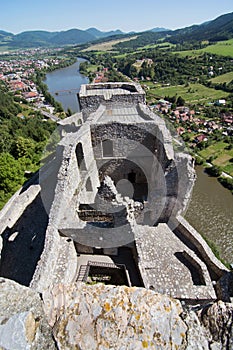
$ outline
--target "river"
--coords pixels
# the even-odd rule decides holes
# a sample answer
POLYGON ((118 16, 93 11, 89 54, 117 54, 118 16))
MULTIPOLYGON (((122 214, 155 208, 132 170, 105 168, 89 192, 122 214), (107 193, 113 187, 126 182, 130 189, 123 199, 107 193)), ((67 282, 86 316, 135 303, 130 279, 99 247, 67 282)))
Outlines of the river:
MULTIPOLYGON (((204 172, 201 166, 196 167, 197 179, 194 186, 192 198, 185 216, 192 226, 204 235, 218 247, 221 258, 230 263, 233 263, 233 196, 230 191, 226 189, 218 182, 216 178, 210 177, 204 172)), ((50 92, 58 101, 62 103, 64 109, 70 108, 74 112, 79 111, 79 106, 77 96, 80 85, 88 83, 88 79, 79 73, 79 63, 85 60, 78 58, 77 62, 70 67, 59 69, 47 74, 45 82, 48 86, 50 92)))
POLYGON ((230 191, 226 189, 218 182, 216 178, 207 175, 201 166, 197 166, 196 169, 197 179, 193 191, 192 198, 185 216, 192 226, 194 227, 211 241, 219 248, 220 256, 229 263, 233 263, 233 196, 230 191))
POLYGON ((76 63, 68 67, 56 70, 47 74, 46 75, 45 84, 47 84, 49 92, 54 96, 56 100, 62 104, 65 111, 70 108, 72 112, 77 112, 80 110, 78 101, 77 96, 81 84, 87 84, 89 81, 87 77, 79 73, 79 66, 81 62, 85 61, 84 59, 78 58, 76 63))

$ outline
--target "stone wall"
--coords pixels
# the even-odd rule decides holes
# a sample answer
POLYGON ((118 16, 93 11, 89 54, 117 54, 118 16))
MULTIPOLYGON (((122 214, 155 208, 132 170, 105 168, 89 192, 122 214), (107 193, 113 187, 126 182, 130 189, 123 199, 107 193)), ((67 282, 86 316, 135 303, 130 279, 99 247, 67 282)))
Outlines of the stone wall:
POLYGON ((215 256, 210 248, 206 242, 201 236, 183 217, 179 215, 176 219, 173 218, 172 226, 175 231, 178 235, 181 240, 184 239, 185 241, 196 254, 203 260, 207 267, 212 278, 212 280, 216 280, 216 281, 229 271, 215 256))
POLYGON ((84 118, 84 122, 88 118, 89 114, 94 112, 98 109, 99 105, 111 105, 112 103, 129 104, 134 104, 145 103, 145 94, 140 85, 137 85, 128 83, 108 83, 106 84, 96 84, 82 85, 78 97, 79 102, 84 118), (111 97, 107 99, 102 95, 88 95, 86 91, 91 89, 106 90, 108 89, 113 91, 113 93, 111 97), (117 92, 114 92, 117 89, 122 89, 127 91, 125 92, 132 92, 129 94, 117 94, 117 92))
MULTIPOLYGON (((58 265, 59 258, 62 254, 63 246, 60 235, 58 230, 60 222, 64 215, 64 210, 69 207, 71 198, 69 193, 73 193, 77 187, 80 180, 80 176, 75 155, 73 152, 73 146, 64 148, 61 144, 57 149, 56 160, 60 167, 56 178, 50 178, 50 184, 47 183, 48 187, 53 186, 55 187, 54 200, 49 215, 49 221, 46 234, 44 249, 30 285, 31 287, 40 291, 49 286, 56 277, 57 272, 60 268, 59 263, 58 265), (72 156, 75 161, 71 162, 72 156), (77 182, 73 180, 76 178, 77 182)), ((64 260, 69 258, 64 256, 64 260)), ((64 274, 59 277, 64 278, 64 274)), ((75 249, 73 246, 73 250, 75 253, 75 249)), ((44 189, 44 190, 46 194, 46 189, 44 189)))
POLYGON ((53 203, 50 212, 48 225, 43 253, 37 267, 30 286, 38 290, 42 290, 47 287, 50 283, 61 280, 72 281, 76 270, 76 251, 73 243, 63 239, 60 235, 60 230, 64 228, 75 227, 79 227, 80 220, 77 214, 77 209, 80 202, 84 202, 93 203, 99 184, 99 179, 95 161, 91 144, 90 130, 88 126, 85 126, 79 130, 65 136, 60 143, 57 149, 56 160, 53 165, 57 172, 55 176, 48 181, 45 188, 42 187, 42 192, 45 205, 46 207, 46 196, 48 188, 54 187, 54 192, 53 203), (76 153, 81 150, 83 159, 76 153), (77 145, 80 145, 79 151, 77 151, 77 145), (87 185, 88 181, 89 187, 87 185))

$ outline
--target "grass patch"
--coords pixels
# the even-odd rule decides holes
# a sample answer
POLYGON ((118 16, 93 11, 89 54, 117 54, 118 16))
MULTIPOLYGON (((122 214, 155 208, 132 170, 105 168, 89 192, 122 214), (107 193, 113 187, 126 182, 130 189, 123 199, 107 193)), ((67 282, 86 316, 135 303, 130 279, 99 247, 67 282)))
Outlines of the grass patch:
POLYGON ((150 89, 148 92, 148 97, 154 95, 159 98, 163 98, 166 96, 173 96, 175 95, 183 97, 186 103, 199 103, 197 102, 205 103, 214 101, 222 98, 226 98, 229 94, 223 91, 210 88, 204 86, 200 84, 189 84, 189 86, 187 87, 183 85, 163 87, 157 87, 153 86, 152 88, 150 85, 150 89))
POLYGON ((6 52, 7 52, 14 50, 12 49, 8 46, 0 45, 0 54, 2 54, 6 52))
POLYGON ((171 53, 179 55, 181 57, 187 57, 185 56, 192 57, 197 57, 203 54, 205 52, 202 50, 187 50, 183 51, 174 51, 171 53))
POLYGON ((87 69, 88 72, 92 73, 97 71, 98 66, 96 65, 88 64, 87 69))
POLYGON ((199 154, 203 157, 207 159, 208 157, 212 155, 216 155, 216 152, 222 152, 228 144, 222 141, 219 141, 200 151, 199 150, 199 154))
POLYGON ((228 162, 228 164, 223 167, 223 171, 231 175, 232 177, 233 175, 233 163, 228 162))
POLYGON ((219 141, 202 150, 198 152, 199 155, 205 159, 207 159, 211 156, 214 156, 215 158, 212 162, 213 164, 221 167, 221 169, 232 176, 233 176, 233 163, 230 161, 233 157, 233 148, 232 150, 228 150, 225 148, 229 145, 223 141, 219 141))
POLYGON ((123 58, 127 56, 129 56, 129 54, 125 53, 123 54, 118 54, 113 56, 116 58, 123 58))
POLYGON ((225 41, 221 41, 215 44, 211 45, 208 46, 202 49, 194 50, 180 51, 176 51, 172 53, 177 54, 183 57, 190 56, 192 57, 199 56, 206 52, 208 53, 220 55, 224 56, 228 56, 233 57, 233 39, 232 39, 225 41))
POLYGON ((201 234, 203 238, 211 249, 213 253, 216 257, 219 260, 228 268, 230 268, 230 264, 224 260, 221 256, 220 250, 216 244, 211 240, 208 238, 203 234, 201 234))
POLYGON ((167 42, 161 42, 163 43, 155 44, 149 44, 142 47, 140 47, 136 50, 139 51, 150 49, 157 48, 164 50, 171 49, 169 48, 175 47, 175 44, 174 44, 167 42))
POLYGON ((230 40, 219 42, 213 45, 207 46, 204 50, 204 52, 206 52, 210 53, 224 56, 228 56, 233 57, 233 39, 230 40))
POLYGON ((120 43, 137 39, 137 36, 133 36, 135 37, 121 39, 109 41, 107 42, 96 44, 94 44, 83 50, 81 51, 84 52, 95 51, 99 51, 104 52, 114 50, 113 46, 119 43, 120 43))
POLYGON ((233 71, 231 72, 229 72, 225 74, 223 74, 214 78, 213 78, 209 80, 213 83, 224 83, 224 82, 228 83, 232 81, 233 79, 233 71))

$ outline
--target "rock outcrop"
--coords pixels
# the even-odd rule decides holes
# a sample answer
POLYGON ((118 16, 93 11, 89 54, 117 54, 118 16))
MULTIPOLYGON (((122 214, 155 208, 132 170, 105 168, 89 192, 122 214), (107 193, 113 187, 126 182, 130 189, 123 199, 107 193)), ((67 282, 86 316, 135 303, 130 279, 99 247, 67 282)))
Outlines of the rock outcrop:
POLYGON ((142 288, 130 288, 122 286, 106 286, 102 284, 98 284, 91 287, 84 284, 80 286, 74 284, 69 286, 58 285, 50 291, 45 293, 43 297, 45 302, 45 310, 48 315, 49 323, 54 330, 54 335, 58 345, 59 349, 75 349, 76 345, 78 349, 127 349, 138 350, 147 348, 156 349, 185 349, 184 345, 185 335, 187 328, 180 316, 182 309, 179 301, 174 300, 164 295, 157 294, 142 288))
POLYGON ((1 278, 0 283, 1 288, 0 295, 0 350, 42 350, 46 349, 53 350, 57 349, 62 350, 124 350, 155 349, 222 350, 233 350, 233 304, 219 301, 203 307, 185 309, 179 301, 143 288, 104 285, 98 284, 90 286, 83 283, 75 283, 67 285, 59 284, 49 288, 41 296, 30 288, 24 287, 12 281, 1 278))
POLYGON ((43 305, 42 301, 38 293, 13 281, 2 278, 0 278, 0 349, 9 350, 41 350, 43 349, 52 350, 56 349, 52 334, 51 328, 49 326, 44 313, 42 305, 43 305))
POLYGON ((183 317, 188 329, 186 334, 187 348, 189 350, 203 349, 204 350, 224 350, 222 349, 233 350, 233 303, 226 303, 219 301, 204 307, 195 312, 191 310, 184 312, 183 317))

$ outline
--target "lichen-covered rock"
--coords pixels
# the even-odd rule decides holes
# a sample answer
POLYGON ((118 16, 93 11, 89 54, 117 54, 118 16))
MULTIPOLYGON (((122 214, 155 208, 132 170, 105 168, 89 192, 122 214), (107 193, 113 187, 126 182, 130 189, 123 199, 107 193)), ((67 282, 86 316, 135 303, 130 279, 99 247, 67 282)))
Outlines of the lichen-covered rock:
POLYGON ((26 287, 20 285, 13 281, 2 278, 0 278, 0 349, 9 350, 43 350, 41 349, 56 350, 55 343, 53 340, 51 329, 48 324, 42 308, 42 302, 38 293, 26 287))
POLYGON ((88 286, 84 284, 73 284, 68 286, 62 285, 58 285, 43 294, 44 303, 50 326, 54 328, 54 335, 59 349, 103 350, 112 349, 126 350, 153 349, 185 349, 184 341, 187 327, 180 317, 182 310, 180 302, 163 295, 157 294, 152 291, 141 288, 132 288, 121 286, 106 286, 102 284, 98 284, 93 286, 88 286))
POLYGON ((208 308, 204 309, 202 313, 202 321, 204 325, 209 331, 212 337, 212 341, 218 343, 221 347, 218 349, 226 349, 233 350, 233 303, 225 303, 221 301, 218 301, 208 308))
POLYGON ((196 308, 182 309, 180 302, 164 295, 142 288, 119 286, 108 286, 101 284, 91 286, 83 283, 76 283, 68 285, 61 284, 53 286, 48 290, 44 292, 42 301, 38 292, 6 279, 0 277, 0 350, 95 350, 139 350, 143 349, 176 350, 233 350, 233 304, 220 301, 206 306, 196 308))
POLYGON ((186 350, 209 350, 209 333, 201 324, 199 319, 197 315, 194 311, 190 310, 189 312, 186 312, 182 315, 185 322, 187 326, 186 339, 187 344, 186 346, 186 350))
POLYGON ((187 345, 186 350, 233 350, 233 304, 232 304, 219 301, 212 304, 201 307, 195 312, 192 310, 187 311, 182 314, 183 319, 187 326, 187 330, 186 337, 187 345))

